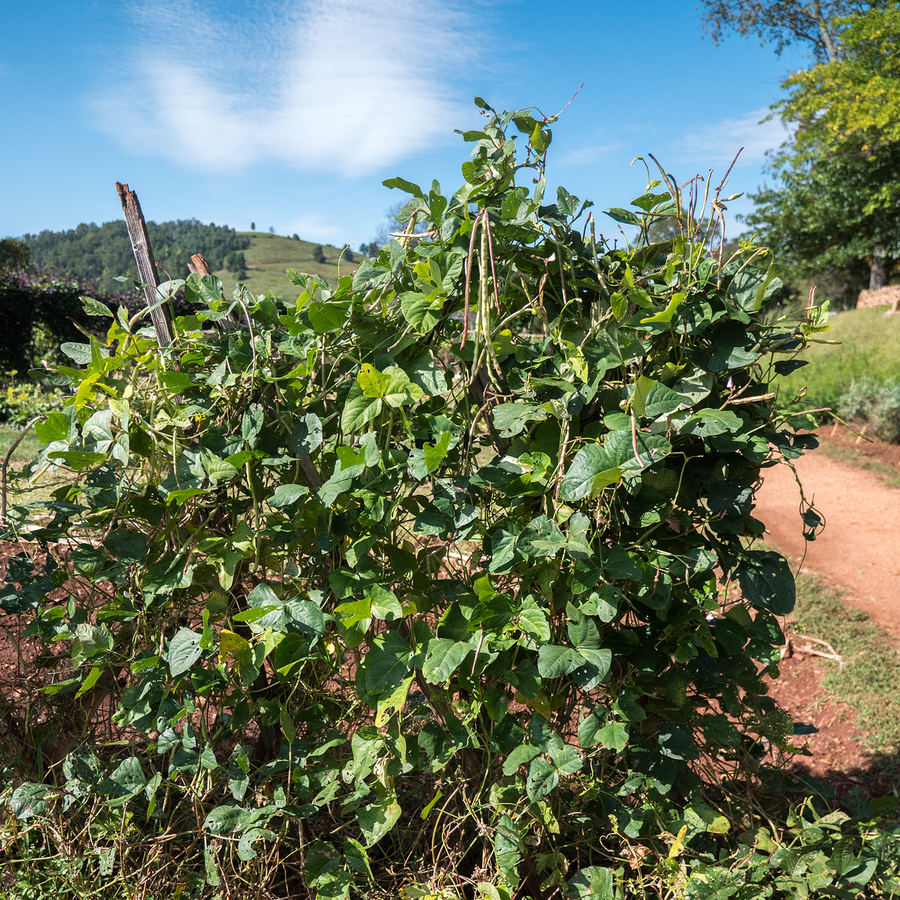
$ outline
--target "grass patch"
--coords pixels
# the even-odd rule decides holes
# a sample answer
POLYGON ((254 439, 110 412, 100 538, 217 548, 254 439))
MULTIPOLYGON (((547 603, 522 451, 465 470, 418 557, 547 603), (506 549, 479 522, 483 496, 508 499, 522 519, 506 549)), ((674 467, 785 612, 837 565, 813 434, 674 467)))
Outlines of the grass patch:
MULTIPOLYGON (((320 275, 332 285, 336 285, 340 275, 353 274, 363 257, 355 253, 355 262, 351 263, 341 259, 341 249, 328 245, 322 245, 326 263, 318 263, 313 258, 315 243, 267 233, 241 232, 251 239, 251 245, 244 253, 248 268, 245 285, 254 294, 271 293, 281 297, 296 296, 300 291, 287 280, 286 269, 291 268, 303 273, 320 275)), ((226 295, 230 297, 235 285, 235 275, 223 269, 214 273, 223 283, 226 295)))
POLYGON ((810 364, 777 381, 783 398, 788 399, 797 394, 803 386, 808 388, 804 406, 834 406, 853 381, 869 375, 882 380, 892 376, 900 376, 900 316, 884 316, 884 308, 843 311, 830 319, 830 330, 822 335, 823 339, 842 342, 838 344, 813 344, 802 356, 810 364))
MULTIPOLYGON (((15 468, 19 468, 36 459, 40 448, 40 442, 32 428, 27 433, 11 457, 10 465, 15 468)), ((5 426, 0 426, 0 464, 5 458, 7 453, 12 445, 21 434, 22 428, 17 426, 5 426)))
POLYGON ((843 666, 827 660, 822 661, 827 673, 822 686, 854 709, 859 725, 870 733, 866 743, 878 754, 895 753, 900 745, 900 692, 896 689, 900 681, 900 653, 892 638, 863 611, 844 603, 842 592, 816 576, 802 573, 797 578, 797 602, 792 618, 797 633, 828 641, 843 659, 843 666))
POLYGON ((893 488, 900 488, 900 471, 895 467, 889 464, 868 458, 860 450, 823 441, 819 446, 818 451, 834 460, 873 474, 886 486, 893 488))

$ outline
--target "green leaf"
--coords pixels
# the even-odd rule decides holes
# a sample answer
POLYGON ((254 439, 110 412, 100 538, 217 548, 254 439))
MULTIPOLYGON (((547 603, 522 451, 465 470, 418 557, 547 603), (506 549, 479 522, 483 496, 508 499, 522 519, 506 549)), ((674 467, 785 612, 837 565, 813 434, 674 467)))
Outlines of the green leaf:
POLYGON ((698 412, 689 417, 678 429, 678 434, 691 434, 704 438, 725 433, 733 433, 740 430, 744 424, 743 420, 733 412, 726 410, 706 409, 698 412))
POLYGON ((645 318, 641 320, 642 324, 662 322, 667 323, 671 322, 672 317, 685 298, 687 294, 678 292, 673 294, 666 308, 662 311, 649 318, 645 318))
POLYGON ((412 651, 404 639, 395 631, 389 631, 374 639, 370 650, 366 655, 362 666, 366 689, 370 695, 377 697, 391 693, 409 673, 411 663, 412 651))
POLYGON ((569 647, 545 644, 538 649, 538 671, 543 678, 557 678, 570 673, 585 663, 585 658, 577 651, 569 647))
POLYGON ((503 765, 503 773, 508 776, 513 775, 520 766, 530 763, 540 752, 539 748, 529 744, 522 744, 514 749, 507 757, 503 765))
POLYGON ((366 847, 370 848, 383 838, 393 827, 400 818, 402 811, 400 806, 392 796, 385 796, 377 801, 358 810, 357 815, 357 820, 363 835, 366 847))
POLYGON ((608 713, 603 707, 594 707, 585 718, 580 721, 577 732, 578 739, 581 746, 586 749, 595 746, 600 740, 599 735, 605 725, 608 713))
POLYGON ((433 639, 428 642, 428 648, 425 660, 422 666, 422 671, 428 683, 437 684, 448 681, 450 677, 474 648, 469 642, 458 642, 447 639, 433 639))
POLYGON ((268 499, 268 503, 276 509, 284 508, 292 505, 297 502, 300 498, 309 494, 309 488, 304 485, 296 484, 282 484, 277 486, 274 492, 268 499))
POLYGON ((641 220, 637 215, 630 211, 622 208, 612 208, 605 213, 616 221, 623 224, 641 226, 641 220))
POLYGON ((452 435, 450 431, 444 431, 437 442, 433 444, 426 442, 423 447, 424 459, 425 467, 429 473, 435 472, 446 457, 449 448, 452 435))
POLYGON ((559 781, 559 774, 555 766, 543 757, 537 757, 531 763, 526 782, 526 792, 529 800, 534 803, 555 789, 559 781))
POLYGON ((44 815, 48 807, 47 797, 50 793, 50 789, 46 785, 31 783, 25 783, 20 785, 13 791, 9 801, 10 810, 17 819, 24 820, 36 816, 44 815))
POLYGON ((425 195, 419 186, 401 177, 394 177, 381 182, 386 187, 392 189, 399 189, 416 197, 424 199, 425 195))
POLYGON ((229 834, 235 831, 238 827, 246 824, 250 819, 250 811, 234 805, 229 804, 216 807, 209 812, 202 826, 214 834, 229 834))
POLYGON ((363 389, 358 383, 354 383, 351 387, 341 415, 341 429, 347 434, 354 434, 362 430, 365 425, 375 419, 382 412, 383 402, 380 397, 372 398, 368 397, 363 393, 363 389))
POLYGON ((598 866, 591 866, 579 870, 567 883, 568 887, 567 896, 569 900, 615 900, 613 876, 612 870, 598 866))
POLYGON ((423 335, 430 333, 437 324, 440 319, 444 300, 441 295, 437 293, 425 294, 413 292, 405 292, 400 295, 400 302, 402 315, 418 334, 423 335))
POLYGON ((618 483, 622 473, 620 468, 612 464, 609 456, 601 445, 589 444, 577 452, 571 465, 560 483, 560 497, 566 501, 576 501, 588 496, 597 494, 609 485, 618 483))
POLYGON ((783 286, 781 279, 777 277, 779 270, 774 264, 766 273, 746 268, 739 272, 733 279, 728 289, 730 294, 739 308, 748 313, 758 312, 762 305, 779 289, 783 286))
POLYGON ((680 395, 670 388, 659 382, 641 375, 633 385, 629 386, 628 395, 634 409, 638 416, 655 419, 665 415, 672 414, 686 405, 680 395))
POLYGON ((81 299, 82 306, 86 314, 90 316, 100 316, 114 318, 114 316, 110 309, 103 303, 93 298, 86 296, 82 296, 81 299))
POLYGON ((787 561, 779 554, 767 551, 755 551, 746 555, 737 567, 737 576, 744 598, 758 608, 766 609, 778 616, 789 615, 793 610, 796 598, 796 589, 794 577, 787 561))
POLYGON ((288 441, 288 448, 295 454, 312 454, 321 445, 323 438, 323 428, 319 417, 313 413, 307 413, 295 422, 291 435, 288 441))
POLYGON ((72 469, 76 471, 80 471, 97 465, 106 459, 107 454, 81 451, 55 451, 47 454, 48 459, 60 460, 65 463, 72 469))
POLYGON ((528 402, 514 402, 501 404, 494 408, 492 415, 493 423, 503 437, 509 438, 519 434, 529 422, 540 422, 546 420, 547 412, 539 404, 528 402))
POLYGON ((627 725, 617 721, 609 723, 598 731, 596 735, 596 741, 605 747, 620 752, 624 749, 628 741, 629 735, 629 730, 627 725))
POLYGON ((349 308, 345 305, 339 305, 334 303, 314 301, 309 304, 308 311, 309 318, 315 333, 322 334, 340 330, 349 317, 349 308))
POLYGON ((371 614, 374 618, 387 621, 393 621, 403 617, 403 611, 397 596, 391 591, 379 585, 373 585, 369 590, 369 595, 371 614))
POLYGON ((550 640, 551 634, 549 622, 546 613, 532 602, 524 608, 518 614, 519 626, 522 631, 542 643, 550 640))
POLYGON ((187 628, 182 627, 173 637, 169 645, 168 662, 170 673, 173 678, 178 678, 190 669, 199 658, 202 652, 200 645, 201 635, 187 628))

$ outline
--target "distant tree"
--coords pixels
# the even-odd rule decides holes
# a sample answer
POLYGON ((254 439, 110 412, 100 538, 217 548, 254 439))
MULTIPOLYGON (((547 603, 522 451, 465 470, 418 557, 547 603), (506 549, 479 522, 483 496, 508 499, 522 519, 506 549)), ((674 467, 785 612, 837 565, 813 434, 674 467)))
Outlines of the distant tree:
POLYGON ((807 162, 793 153, 785 151, 776 156, 770 171, 777 179, 774 187, 764 186, 758 193, 749 195, 756 206, 744 221, 776 250, 780 262, 788 272, 802 278, 813 278, 828 273, 833 280, 847 285, 840 300, 848 304, 855 303, 856 293, 865 283, 866 269, 870 288, 880 287, 888 282, 894 261, 900 254, 900 203, 882 204, 882 196, 886 186, 900 191, 900 143, 872 153, 863 149, 863 139, 858 139, 854 146, 848 141, 843 142, 840 152, 807 162))
MULTIPOLYGON (((118 220, 101 225, 81 223, 77 228, 60 232, 44 231, 37 235, 25 234, 21 239, 30 249, 31 263, 39 267, 50 267, 83 278, 95 279, 102 290, 128 290, 123 284, 113 279, 122 275, 137 279, 138 275, 125 222, 118 220)), ((147 221, 148 234, 161 277, 184 278, 189 274, 189 260, 194 253, 202 253, 214 271, 223 268, 230 252, 245 250, 250 246, 250 238, 226 226, 208 225, 192 219, 158 223, 147 221)))
POLYGON ((27 266, 30 260, 30 249, 27 243, 12 237, 0 240, 0 265, 10 267, 23 266, 27 266))
POLYGON ((292 237, 293 240, 300 241, 298 234, 294 233, 292 237))
POLYGON ((255 232, 256 228, 255 222, 251 222, 251 230, 255 232))
POLYGON ((323 249, 321 245, 316 245, 313 250, 313 260, 319 263, 326 263, 326 258, 323 249))
POLYGON ((226 258, 225 262, 226 268, 236 276, 238 280, 246 279, 247 274, 245 254, 240 251, 232 251, 226 258))
POLYGON ((274 234, 275 232, 274 226, 270 226, 269 228, 269 232, 270 234, 274 234))
POLYGON ((349 245, 345 249, 343 254, 343 258, 346 262, 351 263, 355 262, 355 257, 349 245))

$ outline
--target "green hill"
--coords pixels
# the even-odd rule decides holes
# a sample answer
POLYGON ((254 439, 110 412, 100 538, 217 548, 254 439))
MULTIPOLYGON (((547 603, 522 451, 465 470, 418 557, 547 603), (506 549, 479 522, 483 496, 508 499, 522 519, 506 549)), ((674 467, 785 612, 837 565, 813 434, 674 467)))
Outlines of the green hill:
MULTIPOLYGON (((243 251, 247 265, 247 276, 244 283, 253 294, 271 293, 284 297, 298 290, 288 281, 285 272, 289 267, 303 273, 319 275, 334 285, 341 275, 353 274, 362 258, 358 253, 354 254, 355 262, 351 263, 341 259, 341 249, 328 245, 321 245, 326 259, 325 263, 316 262, 312 257, 316 244, 305 240, 297 240, 267 233, 239 232, 239 236, 251 239, 249 248, 243 251)), ((236 282, 235 274, 223 268, 214 273, 224 283, 226 296, 230 296, 236 282)))

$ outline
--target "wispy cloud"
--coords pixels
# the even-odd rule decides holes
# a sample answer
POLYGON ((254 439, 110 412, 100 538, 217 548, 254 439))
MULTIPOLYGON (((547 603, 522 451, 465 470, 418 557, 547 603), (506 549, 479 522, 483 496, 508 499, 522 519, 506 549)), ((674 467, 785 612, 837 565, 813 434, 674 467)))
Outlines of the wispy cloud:
POLYGON ((615 143, 611 144, 589 144, 564 152, 555 160, 555 164, 561 166, 577 166, 594 164, 602 157, 609 152, 620 149, 621 144, 615 143))
POLYGON ((241 13, 221 0, 217 8, 191 0, 155 0, 134 7, 135 34, 113 88, 91 100, 98 127, 131 150, 164 157, 193 168, 231 171, 274 159, 301 169, 356 177, 424 149, 451 131, 460 114, 448 88, 455 70, 469 58, 462 14, 447 0, 307 0, 244 5, 241 13))
POLYGON ((736 154, 743 148, 739 160, 741 164, 758 164, 764 160, 767 151, 777 148, 790 136, 790 132, 778 118, 764 121, 769 112, 767 108, 750 111, 741 117, 724 119, 710 125, 701 126, 684 137, 679 148, 684 159, 698 159, 703 165, 718 167, 730 165, 736 154))

